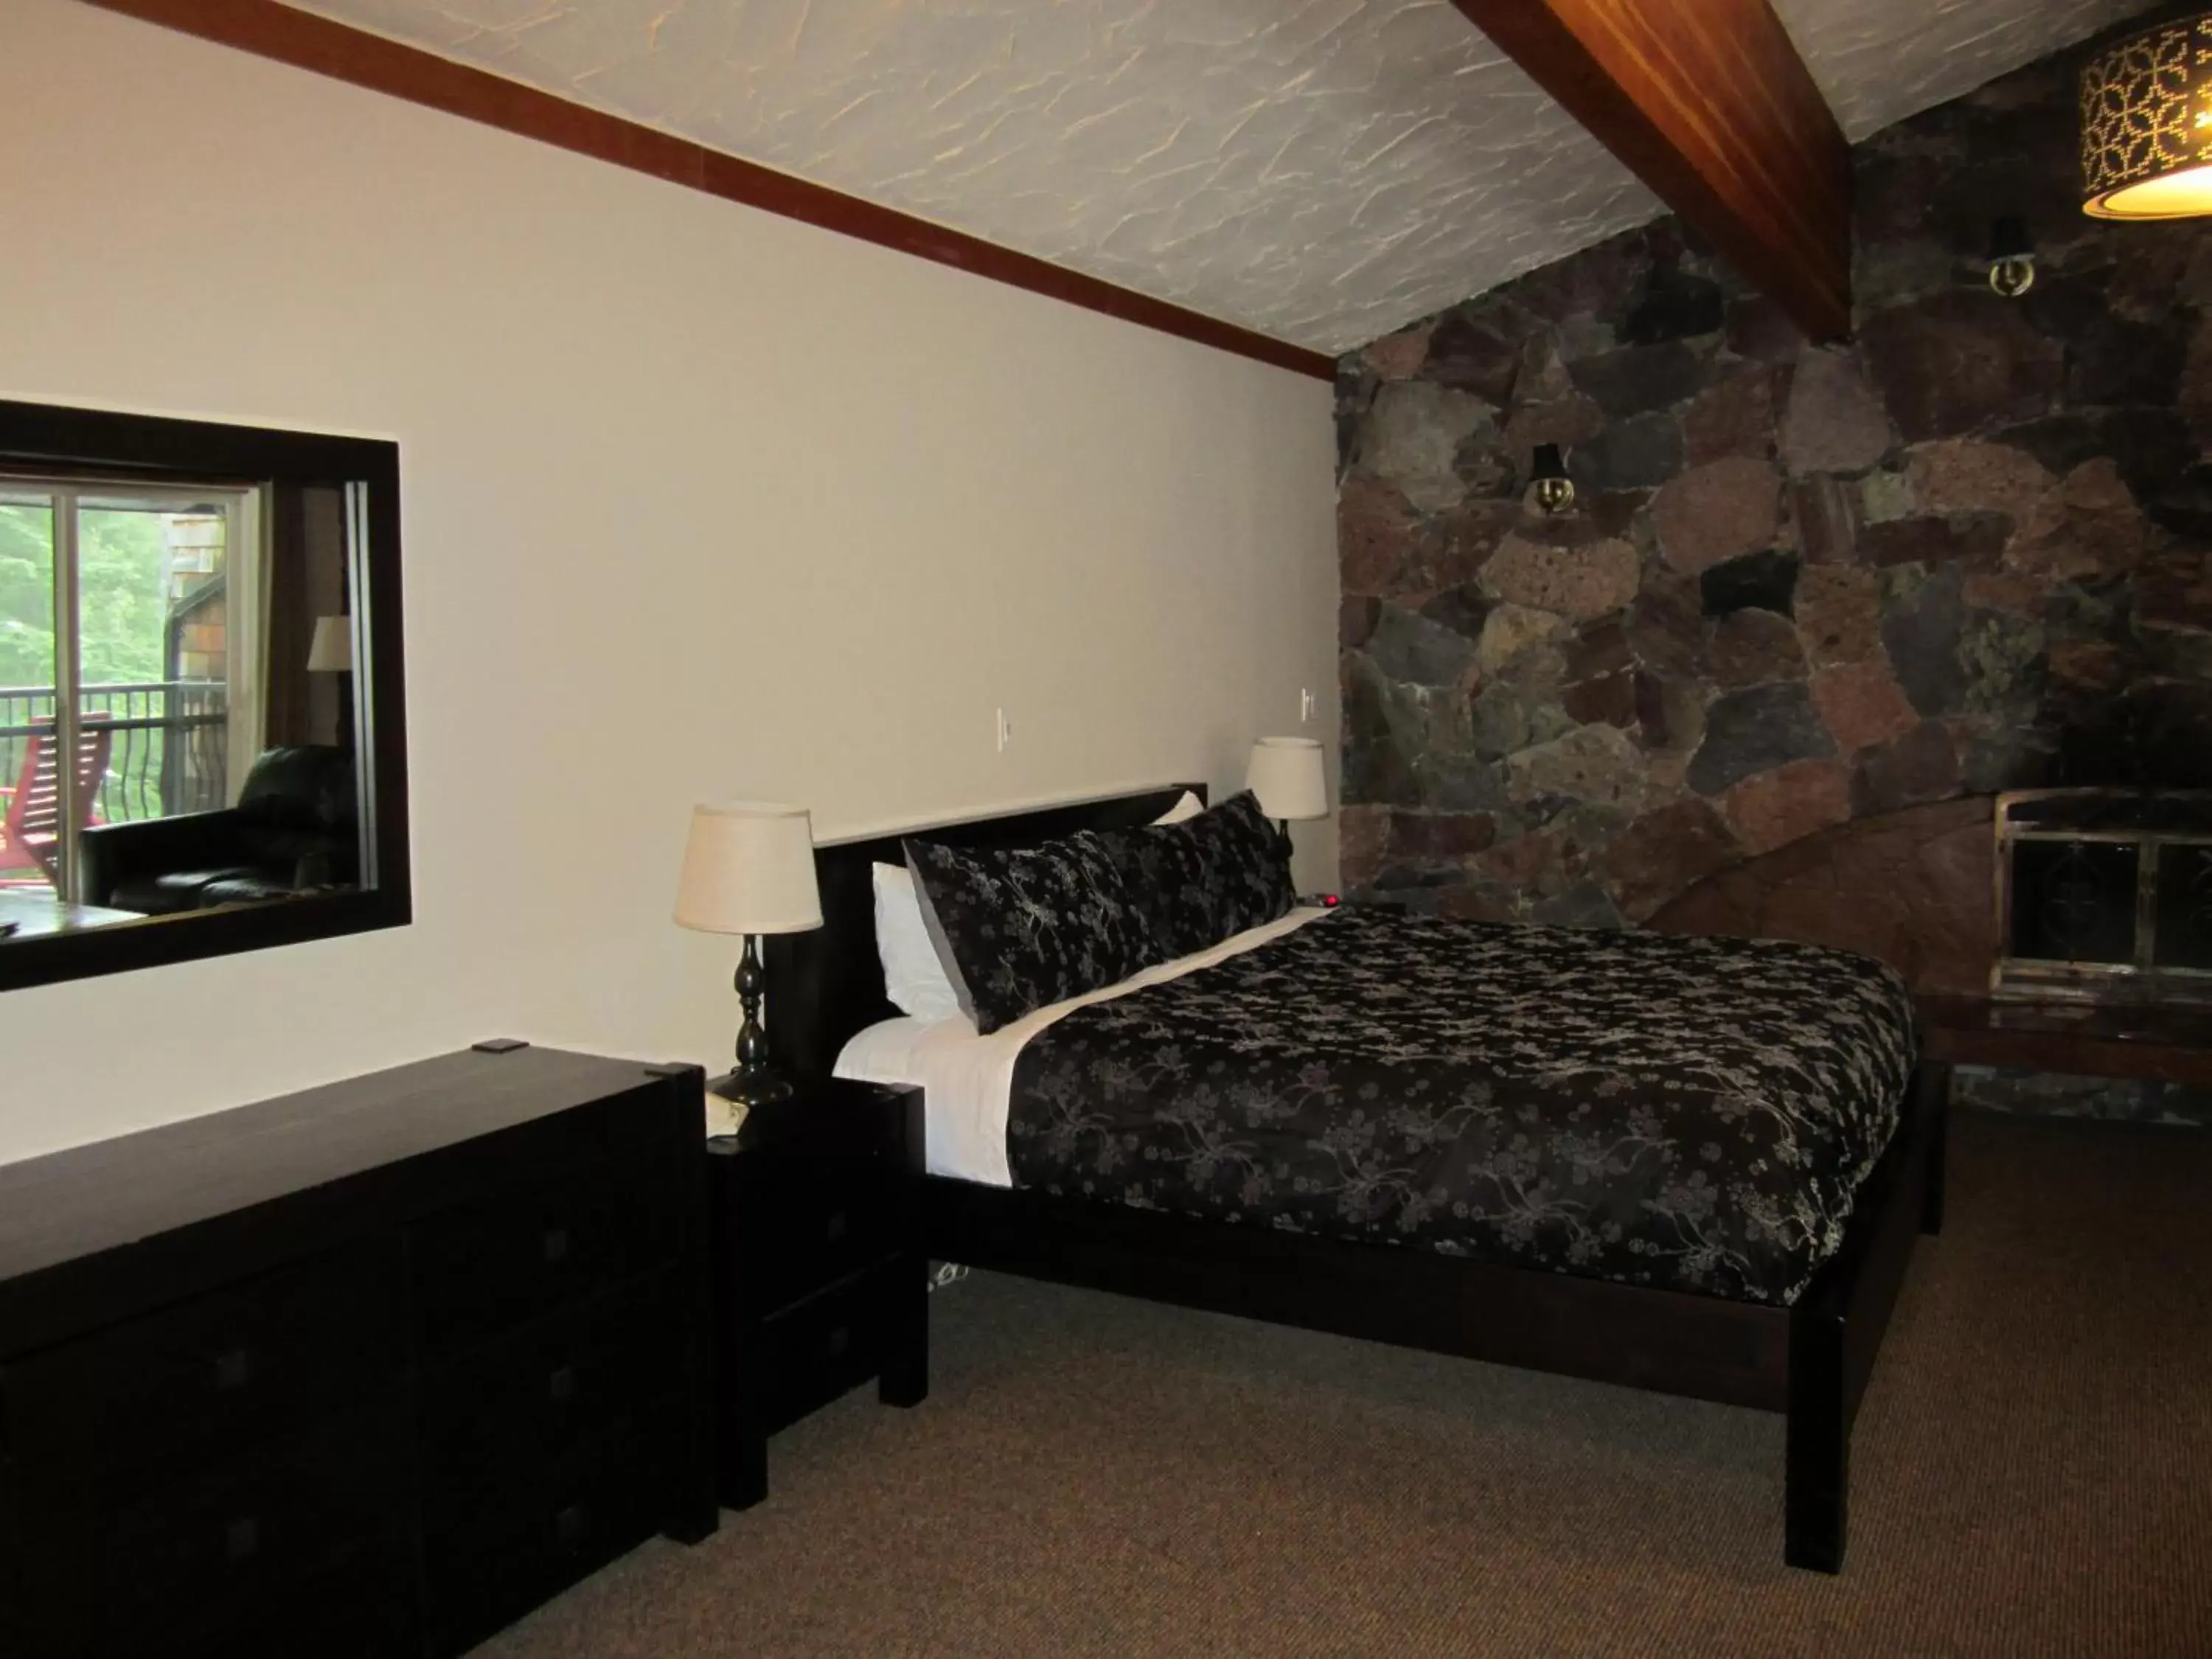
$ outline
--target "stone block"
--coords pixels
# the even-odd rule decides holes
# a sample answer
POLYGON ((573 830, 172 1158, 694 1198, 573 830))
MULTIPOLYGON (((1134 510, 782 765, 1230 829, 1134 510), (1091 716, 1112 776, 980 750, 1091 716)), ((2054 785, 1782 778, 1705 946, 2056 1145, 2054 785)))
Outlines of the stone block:
POLYGON ((1468 495, 1468 486, 1456 465, 1462 446, 1478 439, 1494 444, 1498 435, 1489 403, 1477 396, 1425 380, 1407 380, 1382 385, 1356 434, 1352 465, 1365 475, 1395 484, 1416 508, 1430 514, 1458 506, 1468 495))
POLYGON ((2140 562, 2148 541, 2149 526, 2111 458, 2098 458, 2076 467, 2033 507, 2003 551, 2006 567, 2060 581, 2127 574, 2140 562))
POLYGON ((1407 380, 1419 374, 1428 356, 1432 331, 1428 325, 1417 325, 1385 337, 1367 345, 1362 354, 1368 369, 1381 381, 1407 380))
POLYGON ((1520 804, 1555 797, 1570 802, 1611 805, 1633 804, 1641 798, 1644 774, 1641 753, 1625 734, 1610 726, 1582 726, 1559 738, 1510 756, 1504 763, 1508 799, 1520 804))
POLYGON ((1775 450, 1778 401, 1789 380, 1789 369, 1777 365, 1754 364, 1744 367, 1698 394, 1682 412, 1686 465, 1696 466, 1730 455, 1770 460, 1775 450))
POLYGON ((1741 611, 1754 608, 1790 617, 1802 564, 1796 553, 1771 549, 1748 554, 1705 568, 1699 576, 1702 608, 1709 617, 1724 617, 1741 611))
POLYGON ((1653 410, 1669 409, 1692 398, 1705 383, 1705 369, 1704 356, 1688 345, 1676 343, 1632 347, 1583 360, 1571 366, 1574 387, 1593 400, 1609 421, 1620 421, 1653 410))
POLYGON ((2042 412, 2062 386, 2064 360, 2063 343, 2039 333, 2019 310, 1988 291, 1950 290, 1876 313, 1861 329, 1863 349, 1889 415, 1908 443, 1952 436, 1993 423, 2029 419, 2042 412))
POLYGON ((1893 441, 1890 422, 1881 399, 1867 380, 1854 354, 1847 349, 1808 348, 1798 360, 1780 433, 1781 454, 1792 474, 1847 474, 1863 471, 1879 464, 1893 441))
POLYGON ((1356 648, 1364 644, 1372 633, 1380 613, 1381 602, 1371 596, 1345 594, 1340 599, 1339 643, 1341 647, 1356 648))
POLYGON ((1475 647, 1464 635, 1442 624, 1393 605, 1382 604, 1375 626, 1364 647, 1374 666, 1391 680, 1431 688, 1457 685, 1474 662, 1475 647))
POLYGON ((1878 653, 1881 648, 1882 599, 1879 579, 1871 571, 1844 566, 1817 565, 1802 569, 1794 596, 1796 622, 1808 659, 1817 665, 1861 661, 1878 653))
POLYGON ((1907 467, 1923 507, 1930 514, 1992 513, 2014 519, 2023 518, 2053 483, 2052 476, 2035 457, 2019 447, 1966 439, 1949 439, 1919 446, 1910 453, 1907 467))
POLYGON ((1726 325, 1726 299, 1719 284, 1704 276, 1667 265, 1654 265, 1630 308, 1623 331, 1627 338, 1640 344, 1680 340, 1717 332, 1726 325))
POLYGON ((1388 808, 1371 805, 1349 805, 1340 807, 1338 815, 1340 878, 1345 888, 1354 889, 1369 885, 1382 867, 1386 856, 1392 815, 1388 808))
POLYGON ((1853 814, 1861 817, 1888 813, 1915 804, 1942 800, 1959 793, 1960 780, 1957 753, 1950 732, 1941 721, 1929 720, 1891 742, 1864 750, 1856 756, 1851 787, 1853 814))
POLYGON ((1876 658, 1867 661, 1846 663, 1814 674, 1811 684, 1814 702, 1838 748, 1847 753, 1893 740, 1914 728, 1918 718, 1886 659, 1876 658))
POLYGON ((1477 662, 1485 674, 1495 676, 1512 671, 1532 650, 1556 644, 1571 632, 1570 624, 1556 613, 1509 603, 1500 603, 1486 617, 1477 647, 1477 662))
POLYGON ((1574 549, 1545 547, 1516 537, 1508 538, 1484 568, 1480 580, 1485 590, 1501 600, 1587 622, 1622 610, 1632 601, 1638 591, 1640 571, 1637 550, 1626 540, 1605 540, 1574 549))
POLYGON ((1717 624, 1708 654, 1712 677, 1723 688, 1738 688, 1806 678, 1808 666, 1796 629, 1786 617, 1765 609, 1743 609, 1728 614, 1717 624))
POLYGON ((1966 681, 1958 651, 1966 615, 1962 596, 1964 571, 1950 565, 1924 575, 1911 566, 1888 573, 1881 637, 1898 678, 1916 710, 1924 717, 1957 713, 1964 707, 1966 681))
POLYGON ((1497 842, 1498 819, 1487 812, 1468 813, 1395 811, 1390 817, 1389 843, 1391 856, 1397 860, 1457 861, 1485 851, 1497 842))
POLYGON ((1717 795, 1745 778, 1798 760, 1830 758, 1836 747, 1802 683, 1760 685, 1724 693, 1707 708, 1705 734, 1686 774, 1688 787, 1701 795, 1717 795))
POLYGON ((1495 319, 1452 313, 1438 321, 1426 337, 1422 377, 1454 390, 1471 393, 1501 410, 1512 401, 1522 363, 1522 343, 1507 334, 1495 319))
POLYGON ((1661 488, 1651 503, 1650 518, 1668 564, 1691 574, 1773 544, 1778 526, 1780 477, 1770 464, 1747 457, 1730 457, 1686 471, 1661 488))
POLYGON ((1789 489, 1791 515, 1800 550, 1807 562, 1816 564, 1847 564, 1856 560, 1859 519, 1858 492, 1832 477, 1817 476, 1793 480, 1789 489))
POLYGON ((1646 813, 1614 838, 1602 858, 1602 878, 1621 913, 1632 922, 1642 922, 1674 896, 1738 860, 1742 855, 1730 827, 1712 803, 1692 797, 1646 813))
POLYGON ((1634 673, 1620 672, 1566 685, 1561 695, 1561 707, 1567 715, 1579 724, 1602 723, 1624 728, 1638 725, 1638 702, 1634 673))
POLYGON ((1589 493, 1656 489, 1681 471, 1683 446, 1680 420, 1670 412, 1656 412, 1609 422, 1596 438, 1573 451, 1569 457, 1569 470, 1579 489, 1589 493))
POLYGON ((1868 526, 1859 533, 1860 556, 1870 566, 1882 568, 1905 563, 1932 565, 1952 562, 1993 568, 2002 556, 2013 531, 2010 519, 1986 512, 1961 514, 1952 517, 1907 517, 1868 526))
POLYGON ((1756 857, 1850 818, 1852 767, 1840 759, 1797 762, 1748 779, 1731 787, 1722 799, 1723 813, 1744 853, 1756 857))

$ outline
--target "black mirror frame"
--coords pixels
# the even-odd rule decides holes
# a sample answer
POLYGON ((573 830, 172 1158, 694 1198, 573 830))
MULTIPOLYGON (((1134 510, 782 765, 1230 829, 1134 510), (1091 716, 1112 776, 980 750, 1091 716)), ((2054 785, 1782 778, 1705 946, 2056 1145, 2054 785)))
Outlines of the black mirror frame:
POLYGON ((130 921, 76 932, 0 942, 0 992, 409 925, 412 920, 405 747, 398 446, 391 441, 0 400, 0 463, 155 481, 188 474, 193 482, 366 485, 368 495, 361 595, 368 612, 364 759, 376 883, 371 889, 130 921))

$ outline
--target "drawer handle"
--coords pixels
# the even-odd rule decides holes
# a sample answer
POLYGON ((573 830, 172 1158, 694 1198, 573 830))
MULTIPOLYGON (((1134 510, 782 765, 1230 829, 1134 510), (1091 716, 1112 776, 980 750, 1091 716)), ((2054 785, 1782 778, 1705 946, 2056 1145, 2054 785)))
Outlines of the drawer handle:
POLYGON ((833 1328, 828 1335, 828 1348, 830 1355, 834 1358, 842 1358, 848 1352, 851 1347, 852 1334, 849 1327, 842 1325, 833 1328))
POLYGON ((557 1542, 563 1549, 573 1549, 581 1543, 585 1534, 586 1516, 581 1504, 572 1504, 560 1510, 555 1516, 555 1531, 557 1542))
POLYGON ((230 1564, 241 1564, 251 1560, 258 1555, 260 1542, 257 1519, 252 1516, 233 1520, 225 1529, 225 1557, 230 1564))
POLYGON ((848 1212, 842 1208, 830 1213, 826 1221, 826 1237, 829 1242, 836 1242, 844 1239, 848 1230, 848 1212))
POLYGON ((241 1348, 219 1355, 215 1363, 215 1386, 219 1392, 232 1392, 244 1388, 251 1379, 252 1370, 250 1351, 241 1348))
POLYGON ((543 1258, 547 1265, 556 1265, 566 1261, 570 1254, 570 1236, 567 1227, 556 1227, 546 1230, 543 1240, 543 1258))
POLYGON ((574 1365, 563 1364, 552 1370, 548 1380, 548 1393, 550 1400, 557 1404, 567 1404, 574 1398, 576 1392, 576 1377, 574 1365))

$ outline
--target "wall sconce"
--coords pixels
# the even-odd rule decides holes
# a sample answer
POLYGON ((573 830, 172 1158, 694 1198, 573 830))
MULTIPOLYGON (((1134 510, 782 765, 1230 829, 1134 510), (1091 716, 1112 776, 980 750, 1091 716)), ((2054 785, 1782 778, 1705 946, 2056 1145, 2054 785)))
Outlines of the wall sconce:
POLYGON ((1546 513, 1555 514, 1565 511, 1574 504, 1577 489, 1565 468, 1560 446, 1553 442, 1534 446, 1528 481, 1529 489, 1535 504, 1546 513))
POLYGON ((2024 295, 2033 285, 2037 276, 2036 254, 2024 220, 2015 216, 2004 216, 1993 221, 1988 261, 1988 279, 1990 288, 2000 296, 2013 300, 2024 295))

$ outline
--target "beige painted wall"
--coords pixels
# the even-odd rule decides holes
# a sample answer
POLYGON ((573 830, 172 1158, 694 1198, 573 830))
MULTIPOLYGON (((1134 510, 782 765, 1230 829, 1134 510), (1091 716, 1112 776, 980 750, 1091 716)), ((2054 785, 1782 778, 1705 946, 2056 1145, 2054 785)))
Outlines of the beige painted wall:
MULTIPOLYGON (((387 435, 402 442, 417 924, 409 929, 0 996, 0 1161, 236 1103, 501 1033, 612 1052, 722 1062, 735 1025, 730 942, 682 933, 666 921, 689 804, 698 797, 762 795, 811 803, 821 835, 1194 775, 1234 785, 1253 735, 1296 730, 1302 685, 1322 698, 1311 732, 1334 739, 1335 586, 1328 387, 61 0, 6 0, 0 31, 0 395, 387 435), (1005 705, 1017 740, 995 753, 992 713, 1005 705)), ((1302 827, 1301 878, 1334 877, 1331 830, 1302 827)))

